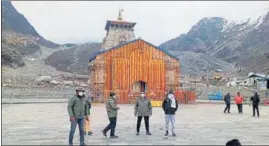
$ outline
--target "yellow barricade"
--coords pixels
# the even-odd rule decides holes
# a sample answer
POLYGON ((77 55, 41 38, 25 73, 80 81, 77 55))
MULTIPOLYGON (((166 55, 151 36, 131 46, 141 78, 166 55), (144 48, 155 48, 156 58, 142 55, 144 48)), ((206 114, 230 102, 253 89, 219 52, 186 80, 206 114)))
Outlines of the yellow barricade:
POLYGON ((162 101, 151 101, 152 108, 153 107, 161 107, 162 105, 162 101))
POLYGON ((162 107, 162 102, 164 101, 159 101, 158 104, 159 107, 162 107))
POLYGON ((156 107, 157 105, 157 101, 153 101, 153 106, 156 107))
POLYGON ((94 106, 102 105, 102 103, 99 103, 95 102, 90 104, 92 104, 92 106, 94 106))

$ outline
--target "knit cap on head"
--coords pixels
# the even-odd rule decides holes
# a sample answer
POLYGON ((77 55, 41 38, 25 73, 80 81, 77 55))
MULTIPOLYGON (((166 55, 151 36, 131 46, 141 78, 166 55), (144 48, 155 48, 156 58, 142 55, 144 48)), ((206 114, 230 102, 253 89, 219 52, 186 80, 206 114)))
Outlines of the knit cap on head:
POLYGON ((78 87, 80 88, 76 88, 76 91, 83 91, 84 92, 85 91, 84 88, 78 87))

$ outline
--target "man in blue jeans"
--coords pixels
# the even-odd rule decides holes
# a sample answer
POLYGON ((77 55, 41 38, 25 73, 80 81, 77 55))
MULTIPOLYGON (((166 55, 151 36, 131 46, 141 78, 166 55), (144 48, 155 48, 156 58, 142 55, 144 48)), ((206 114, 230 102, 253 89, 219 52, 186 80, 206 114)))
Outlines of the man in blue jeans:
POLYGON ((89 115, 88 111, 88 107, 85 96, 85 92, 83 88, 80 88, 76 89, 76 95, 69 99, 68 107, 67 108, 70 118, 71 123, 71 127, 69 135, 69 145, 73 145, 73 139, 77 125, 79 126, 80 141, 80 145, 86 145, 84 141, 84 119, 85 117, 87 121, 88 119, 88 115, 89 115))
POLYGON ((172 136, 176 137, 175 130, 175 114, 178 108, 178 103, 174 95, 174 91, 172 90, 170 90, 163 102, 162 105, 163 111, 164 109, 165 117, 165 127, 166 131, 165 136, 168 136, 169 124, 169 122, 171 122, 172 130, 172 136))

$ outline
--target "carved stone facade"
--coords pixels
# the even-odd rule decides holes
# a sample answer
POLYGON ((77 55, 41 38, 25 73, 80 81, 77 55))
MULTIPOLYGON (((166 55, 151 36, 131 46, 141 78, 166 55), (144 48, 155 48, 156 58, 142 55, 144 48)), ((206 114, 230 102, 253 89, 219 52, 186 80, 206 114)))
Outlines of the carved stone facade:
POLYGON ((134 29, 124 28, 117 28, 114 26, 112 27, 110 27, 105 38, 103 40, 102 47, 101 51, 103 51, 119 45, 124 43, 135 39, 134 29))
POLYGON ((108 20, 106 23, 105 29, 107 32, 102 44, 101 51, 107 50, 114 47, 127 42, 135 39, 134 28, 134 27, 136 23, 130 22, 122 21, 122 15, 120 12, 119 15, 118 20, 112 21, 108 20))

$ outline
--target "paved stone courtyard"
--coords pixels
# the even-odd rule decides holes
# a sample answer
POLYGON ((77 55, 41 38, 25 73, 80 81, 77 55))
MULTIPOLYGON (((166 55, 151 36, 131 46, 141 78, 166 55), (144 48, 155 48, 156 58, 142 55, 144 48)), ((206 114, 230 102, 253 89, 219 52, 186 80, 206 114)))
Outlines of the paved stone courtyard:
MULTIPOLYGON (((135 136, 136 119, 133 114, 133 105, 119 105, 120 109, 116 129, 116 133, 120 139, 113 139, 105 138, 100 131, 107 125, 108 121, 105 110, 105 106, 102 104, 93 107, 92 114, 92 129, 94 135, 85 137, 86 143, 90 145, 111 145, 132 144, 140 145, 144 144, 151 145, 184 145, 189 144, 200 145, 204 144, 213 145, 224 145, 229 139, 238 138, 243 145, 252 144, 262 145, 269 144, 269 107, 261 107, 261 118, 251 117, 252 106, 244 105, 244 115, 238 115, 235 105, 232 105, 231 110, 232 114, 223 114, 224 105, 210 104, 186 105, 180 105, 179 110, 176 116, 176 129, 177 137, 168 136, 164 137, 164 115, 160 107, 153 108, 153 115, 150 119, 150 128, 153 136, 145 136, 144 124, 142 120, 141 135, 135 136)), ((49 103, 45 104, 6 104, 2 105, 2 145, 47 145, 60 144, 64 145, 68 144, 68 136, 70 125, 69 119, 66 108, 67 104, 59 103, 49 103)), ((78 127, 74 139, 74 144, 79 144, 78 127)))

